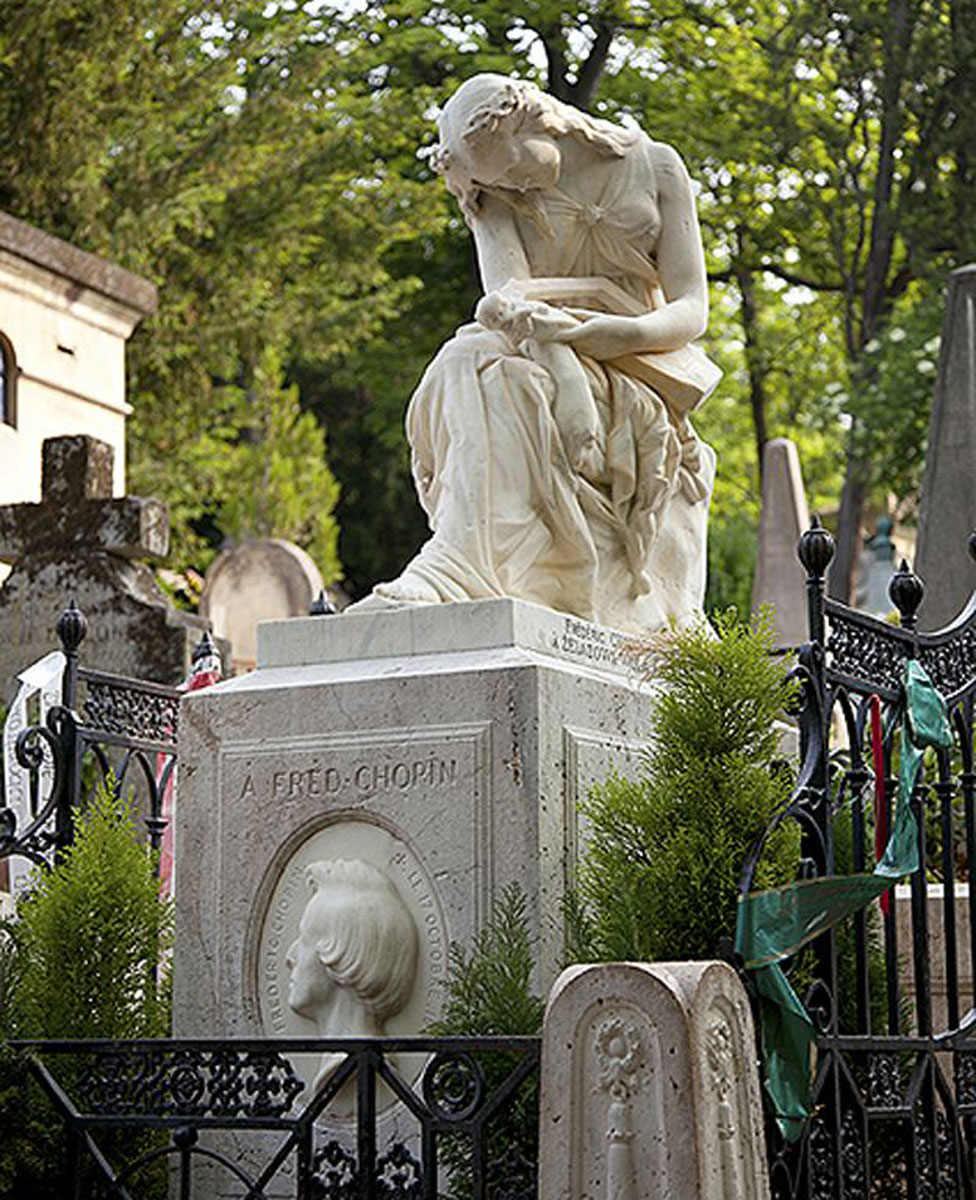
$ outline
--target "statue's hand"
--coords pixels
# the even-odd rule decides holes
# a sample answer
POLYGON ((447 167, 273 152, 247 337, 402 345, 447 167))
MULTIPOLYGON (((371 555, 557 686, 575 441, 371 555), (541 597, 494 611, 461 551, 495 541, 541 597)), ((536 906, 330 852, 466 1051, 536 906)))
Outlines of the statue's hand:
POLYGON ((561 342, 571 346, 580 353, 598 360, 608 360, 634 353, 639 353, 647 349, 647 333, 643 326, 643 318, 617 315, 595 315, 589 317, 576 327, 556 334, 552 340, 561 342))

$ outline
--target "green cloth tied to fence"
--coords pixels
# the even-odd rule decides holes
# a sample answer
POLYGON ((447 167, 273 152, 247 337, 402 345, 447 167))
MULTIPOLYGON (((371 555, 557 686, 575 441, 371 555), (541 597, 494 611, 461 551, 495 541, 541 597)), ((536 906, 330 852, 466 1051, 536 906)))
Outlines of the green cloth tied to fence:
POLYGON ((785 1138, 796 1141, 810 1110, 810 1051, 816 1036, 811 1020, 778 963, 833 926, 868 905, 900 879, 919 869, 919 832, 910 801, 924 751, 928 746, 947 751, 951 746, 951 732, 946 703, 919 662, 907 660, 904 676, 904 711, 897 796, 892 830, 883 855, 872 874, 815 878, 740 897, 735 946, 753 976, 759 1004, 764 1080, 785 1138))

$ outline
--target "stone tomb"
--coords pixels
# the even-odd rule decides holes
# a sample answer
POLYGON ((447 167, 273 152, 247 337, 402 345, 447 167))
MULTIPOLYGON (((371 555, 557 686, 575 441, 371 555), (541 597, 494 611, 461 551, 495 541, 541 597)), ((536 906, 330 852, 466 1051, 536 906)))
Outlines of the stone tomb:
MULTIPOLYGON (((416 1033, 439 1012, 450 942, 472 943, 504 885, 516 881, 527 894, 532 925, 539 938, 540 986, 549 987, 559 968, 562 948, 560 902, 576 861, 579 836, 577 802, 610 769, 633 774, 648 737, 650 697, 632 642, 615 632, 518 601, 501 599, 375 613, 301 619, 260 626, 258 670, 183 699, 176 839, 175 1031, 179 1035, 274 1035, 355 1032, 355 1019, 299 1003, 288 953, 320 887, 334 913, 348 901, 341 876, 353 870, 378 882, 389 927, 416 931, 411 984, 377 1021, 377 1033, 416 1033)), ((397 955, 409 957, 414 935, 399 936, 397 955)), ((377 894, 368 878, 360 895, 377 894)))
POLYGON ((732 967, 720 962, 583 965, 565 970, 549 997, 544 1026, 542 1061, 539 1198, 545 1200, 768 1200, 769 1190, 754 1031, 747 994, 732 967))
POLYGON ((113 447, 94 438, 84 435, 46 439, 42 450, 42 501, 0 507, 0 560, 15 566, 0 590, 0 701, 9 701, 16 690, 16 674, 58 647, 54 626, 72 596, 90 621, 85 663, 102 670, 175 685, 185 677, 192 651, 207 624, 199 617, 174 611, 156 583, 151 569, 138 559, 162 557, 167 552, 169 535, 168 507, 158 500, 129 497, 112 498, 113 447))

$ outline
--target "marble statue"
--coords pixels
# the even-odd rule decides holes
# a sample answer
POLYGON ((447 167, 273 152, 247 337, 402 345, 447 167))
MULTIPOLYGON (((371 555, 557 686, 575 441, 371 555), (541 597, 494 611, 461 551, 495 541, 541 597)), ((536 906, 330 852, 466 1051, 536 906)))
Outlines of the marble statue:
MULTIPOLYGON (((408 1004, 417 972, 418 935, 415 923, 391 879, 379 868, 360 860, 332 859, 309 864, 305 876, 313 891, 299 922, 299 936, 288 950, 286 961, 290 974, 288 1005, 294 1012, 315 1022, 321 1036, 372 1038, 384 1036, 384 1023, 408 1004)), ((312 1088, 319 1088, 343 1059, 343 1055, 325 1054, 312 1088)))
POLYGON ((707 510, 714 474, 714 453, 698 439, 686 417, 712 389, 721 373, 692 343, 707 326, 707 283, 697 216, 687 169, 671 147, 563 104, 524 81, 483 73, 463 83, 439 117, 440 142, 433 161, 459 202, 474 238, 485 293, 472 323, 461 328, 431 362, 408 408, 407 423, 415 482, 433 534, 397 580, 379 585, 359 608, 507 596, 530 601, 617 628, 639 632, 700 619, 704 589, 707 510))

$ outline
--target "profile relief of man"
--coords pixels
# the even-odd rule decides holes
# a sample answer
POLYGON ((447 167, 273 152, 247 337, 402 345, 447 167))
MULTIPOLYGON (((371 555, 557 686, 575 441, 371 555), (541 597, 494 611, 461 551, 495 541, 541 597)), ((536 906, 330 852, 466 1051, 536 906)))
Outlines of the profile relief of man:
MULTIPOLYGON (((294 1012, 315 1022, 322 1036, 367 1038, 383 1036, 385 1022, 408 1004, 416 978, 419 935, 413 918, 391 879, 380 869, 362 860, 333 859, 311 863, 304 873, 313 892, 300 919, 299 935, 289 949, 285 960, 290 972, 288 1004, 294 1012)), ((319 1088, 343 1059, 342 1055, 326 1054, 312 1087, 319 1088)))

